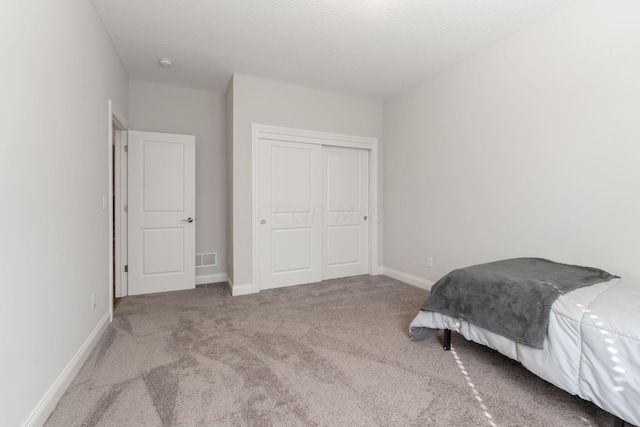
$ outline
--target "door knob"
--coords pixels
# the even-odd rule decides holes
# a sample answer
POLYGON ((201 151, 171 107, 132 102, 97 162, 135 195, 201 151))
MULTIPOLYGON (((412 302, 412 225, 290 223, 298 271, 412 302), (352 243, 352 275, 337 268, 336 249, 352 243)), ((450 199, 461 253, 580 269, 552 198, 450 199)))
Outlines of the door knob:
POLYGON ((194 219, 190 217, 189 218, 181 220, 181 222, 185 222, 190 223, 194 222, 194 219))
POLYGON ((263 225, 266 224, 266 220, 263 219, 259 222, 263 225))
POLYGON ((364 216, 364 217, 365 222, 368 218, 367 216, 364 216))

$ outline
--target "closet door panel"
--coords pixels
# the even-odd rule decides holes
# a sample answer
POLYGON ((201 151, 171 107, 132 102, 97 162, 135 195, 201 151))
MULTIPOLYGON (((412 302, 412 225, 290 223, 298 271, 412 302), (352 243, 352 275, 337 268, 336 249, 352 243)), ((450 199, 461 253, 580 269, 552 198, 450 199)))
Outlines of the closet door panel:
POLYGON ((259 156, 258 198, 259 262, 260 286, 264 289, 322 281, 322 146, 315 144, 309 144, 280 141, 260 141, 259 156))
POLYGON ((323 278, 327 279, 351 276, 368 273, 368 150, 323 146, 323 153, 323 278))

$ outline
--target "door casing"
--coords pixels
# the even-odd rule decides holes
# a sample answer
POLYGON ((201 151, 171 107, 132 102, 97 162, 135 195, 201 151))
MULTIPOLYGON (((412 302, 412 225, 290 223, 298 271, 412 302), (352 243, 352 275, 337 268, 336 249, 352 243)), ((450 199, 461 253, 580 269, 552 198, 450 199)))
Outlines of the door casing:
POLYGON ((114 237, 115 251, 115 297, 120 298, 128 295, 127 273, 125 271, 125 266, 127 263, 127 235, 128 227, 127 216, 125 208, 127 205, 127 155, 126 151, 127 143, 127 134, 126 130, 120 129, 114 129, 114 144, 115 148, 114 153, 114 207, 113 211, 115 224, 115 233, 114 237))
MULTIPOLYGON (((116 143, 116 153, 118 153, 118 144, 122 145, 123 141, 122 135, 128 128, 128 123, 126 118, 113 103, 112 100, 108 100, 108 142, 107 146, 108 156, 108 189, 107 193, 108 205, 108 291, 110 321, 113 321, 113 293, 114 281, 113 266, 115 262, 116 271, 121 273, 121 278, 117 283, 122 283, 126 278, 126 274, 122 273, 126 262, 126 234, 124 240, 122 240, 122 229, 126 233, 126 215, 120 215, 121 209, 116 209, 116 215, 113 214, 114 209, 112 193, 115 195, 115 206, 117 208, 126 202, 126 182, 122 184, 122 173, 117 170, 122 168, 121 162, 117 162, 113 157, 113 151, 114 139, 116 143), (113 184, 114 162, 115 162, 116 184, 115 189, 113 184), (120 233, 116 232, 116 236, 113 236, 114 221, 120 233), (113 256, 113 248, 115 238, 116 252, 115 260, 113 256), (124 200, 122 193, 122 185, 125 186, 124 200), (125 249, 124 254, 122 250, 123 245, 125 249), (121 279, 124 274, 125 279, 121 279), (117 178, 119 173, 120 179, 117 178)), ((124 292, 121 296, 126 296, 126 286, 124 292)), ((125 167, 125 181, 126 179, 126 165, 125 167)))

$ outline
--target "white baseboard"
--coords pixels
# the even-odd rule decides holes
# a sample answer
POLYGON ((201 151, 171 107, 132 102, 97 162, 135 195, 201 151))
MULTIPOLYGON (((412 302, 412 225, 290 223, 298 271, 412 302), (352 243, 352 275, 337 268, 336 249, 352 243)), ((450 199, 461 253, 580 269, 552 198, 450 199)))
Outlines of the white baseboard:
MULTIPOLYGON (((430 291, 432 286, 435 282, 393 269, 386 267, 378 267, 378 274, 383 274, 412 285, 430 291)), ((234 285, 234 284, 227 274, 226 279, 227 285, 232 296, 237 296, 250 294, 258 292, 254 288, 253 284, 234 285)))
POLYGON ((22 425, 25 427, 30 426, 39 426, 43 425, 70 384, 75 377, 109 324, 110 313, 108 311, 99 322, 80 348, 73 357, 45 394, 41 399, 22 425))
POLYGON ((236 285, 231 284, 231 290, 232 296, 238 296, 252 294, 257 292, 257 291, 252 283, 248 283, 250 284, 236 285))
POLYGON ((228 277, 226 273, 220 273, 216 274, 202 275, 196 276, 196 285, 199 285, 213 283, 219 283, 227 281, 228 277))
POLYGON ((393 269, 387 267, 383 267, 383 274, 395 279, 429 291, 435 282, 426 279, 393 269))
POLYGON ((233 282, 227 273, 226 278, 226 283, 229 291, 232 295, 233 297, 233 282))

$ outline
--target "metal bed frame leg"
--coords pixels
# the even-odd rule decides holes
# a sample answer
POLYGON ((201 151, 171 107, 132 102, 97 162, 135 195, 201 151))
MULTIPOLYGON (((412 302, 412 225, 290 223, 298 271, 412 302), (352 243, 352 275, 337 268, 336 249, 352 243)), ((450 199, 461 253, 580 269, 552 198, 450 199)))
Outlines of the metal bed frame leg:
MULTIPOLYGON (((448 351, 449 350, 451 349, 451 330, 445 329, 444 332, 444 340, 443 349, 448 351)), ((623 427, 623 425, 618 426, 617 423, 615 427, 623 427)))
POLYGON ((615 416, 614 427, 624 427, 625 425, 625 421, 620 418, 616 416, 615 416))

